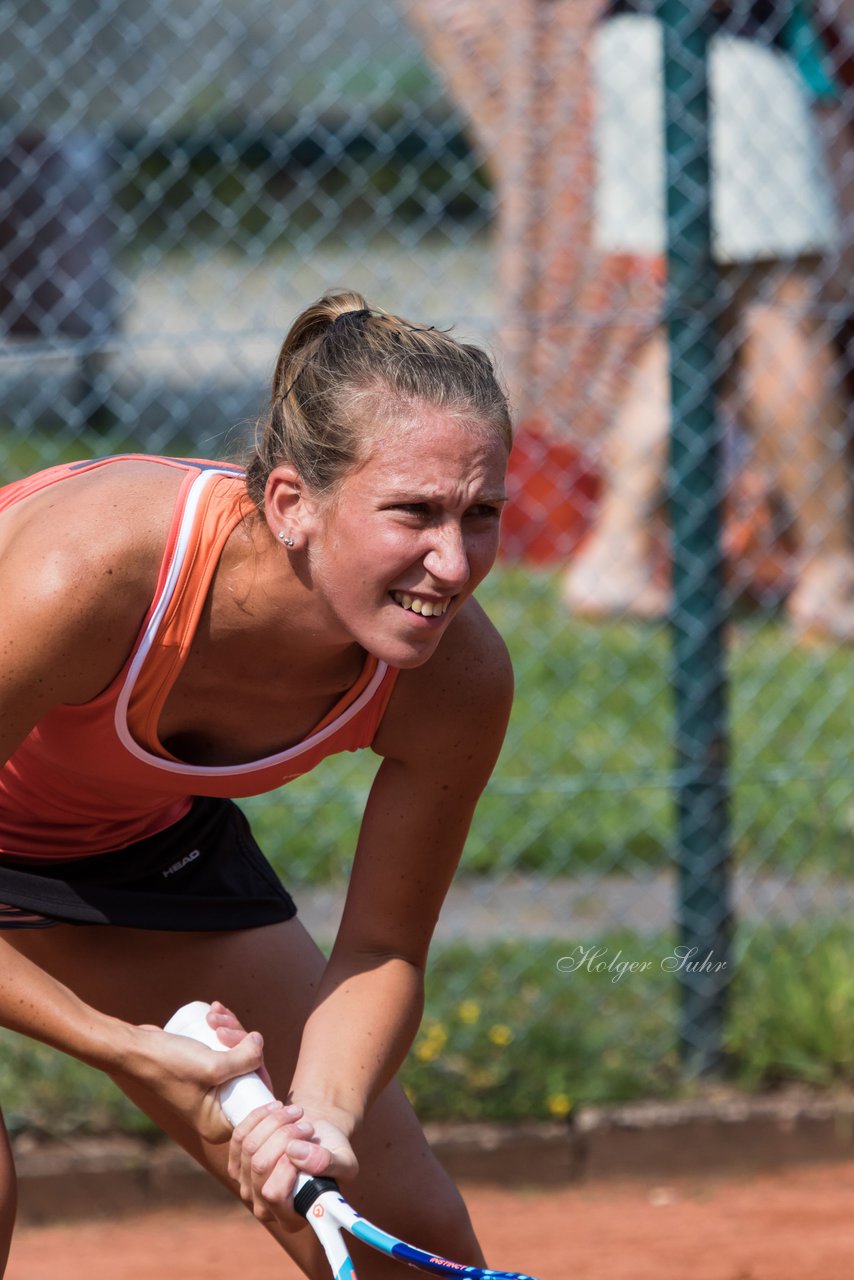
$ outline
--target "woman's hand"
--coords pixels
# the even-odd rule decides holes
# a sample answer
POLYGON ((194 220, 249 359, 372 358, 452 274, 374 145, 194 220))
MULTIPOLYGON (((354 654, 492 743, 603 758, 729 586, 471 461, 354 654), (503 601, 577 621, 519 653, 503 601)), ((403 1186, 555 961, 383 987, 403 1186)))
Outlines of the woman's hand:
POLYGON ((359 1169, 345 1130, 330 1120, 314 1115, 310 1120, 300 1106, 272 1103, 268 1108, 256 1110, 234 1130, 229 1153, 228 1173, 239 1185, 242 1200, 262 1223, 276 1221, 293 1232, 306 1224, 293 1208, 292 1199, 298 1174, 334 1177, 343 1181, 354 1178, 359 1169))
MULTIPOLYGON (((349 1117, 339 1117, 337 1125, 328 1118, 309 1120, 301 1106, 277 1101, 254 1111, 233 1132, 229 1155, 228 1173, 239 1184, 241 1197, 261 1221, 280 1221, 293 1231, 301 1228, 305 1221, 293 1211, 292 1198, 298 1173, 346 1178, 356 1174, 356 1161, 342 1126, 349 1117)), ((214 1001, 207 1016, 207 1022, 216 1032, 221 1043, 231 1048, 242 1043, 247 1034, 236 1015, 221 1003, 214 1001)), ((264 1066, 257 1071, 272 1093, 274 1087, 264 1066)))
MULTIPOLYGON (((260 1221, 279 1221, 292 1231, 304 1227, 304 1220, 293 1211, 292 1198, 298 1173, 345 1178, 355 1176, 357 1165, 343 1126, 353 1128, 349 1117, 340 1115, 332 1119, 318 1115, 309 1120, 301 1106, 277 1101, 256 1109, 233 1131, 229 1154, 228 1173, 239 1185, 241 1197, 260 1221)), ((221 1003, 214 1001, 207 1015, 208 1025, 215 1030, 221 1043, 231 1049, 243 1043, 248 1034, 234 1013, 221 1003)), ((273 1085, 263 1064, 258 1073, 272 1093, 273 1085)))
POLYGON ((257 1071, 270 1088, 270 1082, 263 1065, 263 1040, 259 1032, 247 1033, 233 1014, 217 1002, 208 1021, 217 1031, 219 1039, 229 1046, 228 1052, 216 1051, 186 1036, 169 1033, 156 1026, 144 1025, 133 1029, 134 1045, 124 1064, 110 1072, 120 1083, 129 1084, 132 1095, 134 1083, 140 1083, 159 1097, 207 1141, 218 1143, 227 1142, 231 1135, 231 1127, 223 1113, 218 1098, 219 1088, 232 1078, 257 1071))

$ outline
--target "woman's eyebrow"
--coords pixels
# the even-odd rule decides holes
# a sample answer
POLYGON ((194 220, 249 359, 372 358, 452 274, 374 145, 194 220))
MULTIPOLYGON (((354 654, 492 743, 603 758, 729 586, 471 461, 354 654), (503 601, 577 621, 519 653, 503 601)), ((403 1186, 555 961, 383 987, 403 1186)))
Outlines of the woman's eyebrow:
MULTIPOLYGON (((425 502, 432 502, 445 496, 440 489, 430 490, 397 488, 388 490, 384 496, 387 501, 405 501, 410 503, 425 502)), ((509 500, 506 491, 488 492, 474 495, 468 505, 474 505, 478 503, 489 503, 504 504, 509 500)))

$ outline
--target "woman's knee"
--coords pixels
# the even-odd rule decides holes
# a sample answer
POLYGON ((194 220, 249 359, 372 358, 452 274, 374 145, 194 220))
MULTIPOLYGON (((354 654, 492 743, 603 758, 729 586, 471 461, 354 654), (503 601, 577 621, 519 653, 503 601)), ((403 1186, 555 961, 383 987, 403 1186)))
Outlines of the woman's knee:
POLYGON ((428 1195, 418 1200, 413 1221, 413 1241, 428 1249, 439 1250, 453 1260, 468 1265, 485 1265, 485 1260, 465 1202, 458 1188, 437 1160, 428 1195))
POLYGON ((422 1248, 436 1250, 463 1264, 483 1265, 482 1254, 463 1197, 432 1151, 402 1089, 395 1083, 386 1090, 366 1118, 365 1126, 353 1145, 360 1163, 360 1173, 353 1190, 353 1200, 359 1210, 378 1225, 422 1248))

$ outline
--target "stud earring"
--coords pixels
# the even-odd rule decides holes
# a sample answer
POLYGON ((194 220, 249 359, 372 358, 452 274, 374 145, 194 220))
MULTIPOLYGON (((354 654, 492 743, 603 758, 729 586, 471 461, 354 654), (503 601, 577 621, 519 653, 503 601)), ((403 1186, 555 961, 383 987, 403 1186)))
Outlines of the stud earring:
POLYGON ((290 548, 294 546, 294 538, 287 536, 284 530, 278 532, 278 536, 285 546, 290 548))

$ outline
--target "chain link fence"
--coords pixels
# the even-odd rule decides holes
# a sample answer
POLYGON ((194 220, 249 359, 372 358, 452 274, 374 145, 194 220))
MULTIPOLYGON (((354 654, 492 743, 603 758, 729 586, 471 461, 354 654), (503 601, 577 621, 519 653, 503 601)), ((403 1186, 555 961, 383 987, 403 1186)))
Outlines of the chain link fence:
MULTIPOLYGON (((781 957, 811 955, 841 928, 850 902, 854 793, 847 756, 854 711, 854 587, 849 468, 854 318, 851 284, 854 190, 854 15, 848 1, 675 5, 686 46, 700 23, 708 46, 709 138, 688 138, 688 162, 671 172, 670 222, 666 220, 665 66, 659 10, 651 1, 503 0, 169 0, 9 0, 0 13, 0 370, 0 467, 4 481, 60 460, 128 450, 234 457, 262 406, 277 349, 292 318, 329 287, 358 287, 374 303, 483 341, 495 352, 512 393, 518 430, 500 564, 482 596, 513 650, 519 693, 506 749, 480 808, 462 872, 441 923, 434 1002, 414 1054, 409 1088, 426 1109, 485 1110, 564 1117, 575 1103, 672 1090, 679 1080, 680 943, 672 633, 692 624, 671 593, 670 515, 681 502, 692 530, 692 488, 668 483, 670 392, 664 318, 702 315, 715 336, 705 371, 716 390, 706 465, 720 466, 697 522, 720 513, 720 536, 707 539, 687 573, 700 597, 719 573, 723 668, 690 676, 726 688, 718 745, 727 821, 710 861, 726 885, 707 911, 734 933, 730 951, 694 957, 700 980, 733 997, 721 1044, 709 1046, 699 1025, 686 1034, 759 1084, 793 1075, 829 1080, 854 1068, 848 983, 839 1020, 820 1048, 779 993, 781 957), (664 280, 705 197, 690 167, 707 146, 711 166, 710 251, 688 294, 665 297, 664 280), (765 1060, 744 1066, 764 1027, 765 1060)), ((331 933, 371 764, 356 759, 248 805, 260 837, 322 936, 331 933)), ((687 120, 699 87, 683 82, 687 120)), ((695 795, 694 825, 710 819, 695 795)))

